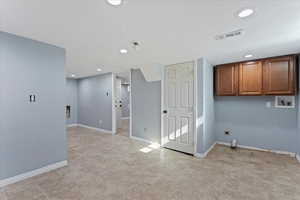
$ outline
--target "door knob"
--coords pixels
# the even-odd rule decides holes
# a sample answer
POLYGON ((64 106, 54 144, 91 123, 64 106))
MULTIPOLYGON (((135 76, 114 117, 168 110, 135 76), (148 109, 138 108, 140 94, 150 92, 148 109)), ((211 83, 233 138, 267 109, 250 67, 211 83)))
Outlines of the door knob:
POLYGON ((166 114, 167 114, 167 110, 164 110, 163 113, 166 114))

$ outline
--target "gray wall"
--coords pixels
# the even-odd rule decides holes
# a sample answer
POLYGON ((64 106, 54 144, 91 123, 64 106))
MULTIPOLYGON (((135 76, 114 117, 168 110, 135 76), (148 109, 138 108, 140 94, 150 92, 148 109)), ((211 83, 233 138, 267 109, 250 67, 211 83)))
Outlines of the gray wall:
POLYGON ((204 59, 202 58, 197 60, 197 88, 198 92, 197 103, 197 122, 196 120, 197 126, 197 153, 204 153, 213 145, 216 140, 215 129, 214 130, 215 124, 214 97, 213 90, 213 67, 204 59))
POLYGON ((297 152, 297 148, 300 154, 300 134, 299 136, 300 125, 297 131, 297 124, 299 124, 300 114, 298 111, 298 97, 296 108, 292 109, 280 109, 274 107, 275 96, 250 96, 248 97, 215 97, 216 128, 215 129, 217 136, 217 140, 223 142, 229 142, 234 138, 238 139, 239 144, 254 147, 275 150, 293 152, 297 152), (272 108, 266 108, 266 102, 272 101, 272 108), (228 136, 224 134, 224 130, 229 130, 232 134, 228 136), (297 138, 299 138, 299 142, 297 142, 297 138))
POLYGON ((77 124, 78 122, 78 95, 77 88, 78 88, 77 84, 77 80, 75 79, 71 79, 67 78, 66 81, 66 105, 70 105, 71 107, 71 117, 65 120, 67 125, 73 124, 77 124))
MULTIPOLYGON (((215 141, 229 142, 234 138, 238 139, 239 144, 253 147, 292 152, 300 152, 300 125, 299 121, 300 117, 300 111, 298 114, 298 106, 294 109, 288 109, 266 108, 265 104, 268 100, 274 102, 274 97, 213 97, 213 67, 204 59, 199 59, 197 69, 198 80, 197 84, 198 90, 197 115, 197 136, 198 141, 197 152, 202 153, 206 152, 215 141), (225 136, 223 130, 231 130, 231 136, 225 136)), ((140 70, 132 70, 132 76, 133 130, 133 135, 139 137, 153 141, 160 141, 160 82, 146 82, 140 70), (154 127, 153 131, 149 131, 149 127, 154 127), (143 129, 146 128, 147 134, 143 129)))
POLYGON ((92 77, 81 79, 78 80, 78 123, 92 127, 104 129, 112 131, 112 73, 105 74, 92 77), (99 120, 103 120, 100 125, 99 120))
POLYGON ((65 53, 64 49, 6 33, 0 32, 1 61, 0 70, 0 83, 1 87, 0 100, 1 119, 0 134, 1 147, 0 156, 0 179, 4 179, 10 177, 49 165, 67 159, 66 148, 65 117, 64 107, 65 105, 65 74, 64 70, 65 62, 65 53), (36 94, 36 103, 29 103, 29 94, 36 94))
POLYGON ((268 101, 274 101, 274 97, 216 97, 215 101, 216 115, 216 132, 219 141, 229 142, 234 138, 238 139, 239 144, 249 146, 268 149, 285 151, 296 152, 297 148, 297 108, 293 109, 289 109, 267 108, 265 104, 268 101), (224 130, 231 130, 231 135, 229 136, 224 135, 224 130))
POLYGON ((122 117, 129 117, 130 113, 130 93, 128 91, 128 87, 131 87, 128 85, 123 85, 122 83, 121 90, 122 108, 122 117))
POLYGON ((141 71, 139 70, 131 70, 131 78, 132 106, 132 135, 136 137, 142 138, 154 142, 160 143, 161 131, 161 81, 149 82, 145 81, 144 77, 141 71))

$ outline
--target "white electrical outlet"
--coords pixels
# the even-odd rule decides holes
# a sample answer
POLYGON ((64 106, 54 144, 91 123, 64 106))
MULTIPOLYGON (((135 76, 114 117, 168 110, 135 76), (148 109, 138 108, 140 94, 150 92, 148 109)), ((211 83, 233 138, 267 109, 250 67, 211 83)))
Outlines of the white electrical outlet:
POLYGON ((99 125, 101 126, 103 121, 101 120, 99 120, 99 125))
POLYGON ((272 106, 270 101, 268 101, 267 103, 266 101, 266 106, 267 108, 271 108, 271 106, 272 106))

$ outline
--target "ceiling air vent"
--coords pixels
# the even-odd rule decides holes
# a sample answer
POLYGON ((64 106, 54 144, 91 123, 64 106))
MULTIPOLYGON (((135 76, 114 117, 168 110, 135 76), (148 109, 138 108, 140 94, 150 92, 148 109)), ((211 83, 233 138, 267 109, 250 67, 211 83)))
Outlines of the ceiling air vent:
POLYGON ((136 41, 133 41, 132 44, 132 48, 137 51, 141 50, 140 49, 140 43, 136 41))
POLYGON ((221 40, 234 37, 242 35, 244 32, 244 30, 242 29, 241 29, 227 33, 219 35, 218 35, 214 38, 217 40, 221 40))

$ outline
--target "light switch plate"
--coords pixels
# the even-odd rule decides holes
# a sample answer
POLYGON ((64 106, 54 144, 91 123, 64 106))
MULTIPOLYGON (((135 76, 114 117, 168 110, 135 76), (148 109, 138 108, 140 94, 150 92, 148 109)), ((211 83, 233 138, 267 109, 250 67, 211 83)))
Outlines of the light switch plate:
POLYGON ((271 108, 271 106, 272 106, 270 101, 268 101, 267 103, 266 101, 266 106, 267 108, 271 108))

